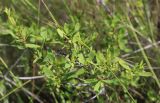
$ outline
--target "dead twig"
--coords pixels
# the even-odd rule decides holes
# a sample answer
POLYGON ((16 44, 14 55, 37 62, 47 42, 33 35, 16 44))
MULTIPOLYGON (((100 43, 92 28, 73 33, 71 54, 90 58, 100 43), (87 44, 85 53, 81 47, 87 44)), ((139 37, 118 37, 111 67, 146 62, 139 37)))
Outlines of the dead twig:
MULTIPOLYGON (((40 103, 44 103, 39 97, 32 93, 28 90, 26 88, 22 87, 21 89, 26 93, 36 100, 40 103)), ((15 82, 7 77, 5 76, 0 76, 2 78, 13 85, 17 87, 17 86, 16 82, 15 82)))
POLYGON ((11 66, 5 74, 6 78, 7 76, 12 69, 18 64, 22 57, 25 53, 27 50, 28 49, 24 50, 23 52, 15 62, 12 66, 11 64, 11 66))
POLYGON ((41 79, 45 77, 46 76, 35 76, 31 77, 18 77, 18 79, 23 80, 30 80, 41 79))
POLYGON ((120 57, 124 58, 127 57, 131 55, 142 51, 142 50, 146 50, 153 47, 154 46, 159 45, 160 43, 160 41, 157 42, 152 44, 150 44, 142 48, 136 50, 130 53, 125 54, 120 57))

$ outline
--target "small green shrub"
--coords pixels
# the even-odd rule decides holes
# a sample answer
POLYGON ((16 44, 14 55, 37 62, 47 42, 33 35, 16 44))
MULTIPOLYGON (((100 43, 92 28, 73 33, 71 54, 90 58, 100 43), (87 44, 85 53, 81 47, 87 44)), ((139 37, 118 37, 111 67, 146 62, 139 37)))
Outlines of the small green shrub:
MULTIPOLYGON (((1 63, 0 66, 0 75, 2 79, 0 82, 0 100, 4 102, 8 102, 12 101, 25 103, 26 101, 31 102, 62 102, 86 102, 133 103, 139 103, 144 100, 147 103, 160 101, 156 90, 159 90, 157 84, 159 85, 159 80, 154 71, 151 65, 155 65, 150 63, 148 58, 142 47, 145 43, 142 44, 139 40, 144 39, 144 42, 148 40, 155 42, 154 36, 147 33, 149 31, 153 34, 150 22, 142 24, 147 19, 143 16, 145 15, 144 6, 148 3, 138 0, 134 3, 130 1, 123 2, 107 1, 103 4, 98 4, 94 2, 82 0, 68 1, 59 2, 58 0, 52 1, 47 1, 39 0, 39 6, 37 1, 25 0, 19 2, 12 0, 10 7, 5 6, 1 12, 0 21, 1 24, 0 29, 0 41, 3 45, 3 50, 0 50, 2 54, 0 58, 1 63), (134 49, 139 47, 142 54, 138 54, 138 58, 131 53, 135 53, 134 49), (133 58, 125 58, 125 55, 131 55, 133 58), (148 82, 151 78, 155 82, 154 83, 148 82), (150 71, 145 70, 146 67, 150 68, 150 71), (132 45, 131 42, 138 44, 139 45, 132 45), (27 82, 23 81, 26 76, 27 82), (7 55, 12 55, 10 59, 7 55), (9 64, 9 62, 14 62, 14 64, 9 64), (61 18, 62 14, 66 16, 61 18), (49 6, 54 3, 53 7, 49 6), (24 10, 27 8, 31 8, 28 10, 24 10), (127 8, 127 12, 123 10, 127 8), (152 85, 156 85, 153 89, 152 85), (61 7, 62 11, 58 9, 61 7), (131 10, 129 12, 129 6, 131 10), (63 14, 64 11, 67 14, 63 14), (36 76, 40 75, 39 78, 36 76)), ((9 2, 5 1, 7 5, 9 2)))

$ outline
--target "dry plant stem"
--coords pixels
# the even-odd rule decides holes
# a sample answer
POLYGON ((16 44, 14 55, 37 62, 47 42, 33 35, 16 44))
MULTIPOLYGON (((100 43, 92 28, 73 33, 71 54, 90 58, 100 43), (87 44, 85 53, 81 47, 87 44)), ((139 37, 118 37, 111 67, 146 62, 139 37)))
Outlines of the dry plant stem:
MULTIPOLYGON (((37 96, 25 88, 23 86, 21 89, 26 93, 36 100, 40 103, 43 103, 43 101, 37 96)), ((0 76, 1 77, 8 82, 17 87, 17 84, 13 81, 7 77, 5 75, 4 77, 0 76)))
POLYGON ((41 0, 43 4, 49 13, 49 14, 56 26, 56 27, 60 27, 59 23, 57 21, 53 15, 44 1, 45 0, 41 0))
MULTIPOLYGON (((148 7, 144 2, 146 1, 143 0, 144 9, 147 20, 149 30, 151 37, 153 43, 155 43, 155 41, 152 27, 150 18, 149 17, 150 14, 146 11, 148 11, 148 7)), ((154 46, 157 47, 157 45, 154 46)))
MULTIPOLYGON (((158 86, 160 89, 160 84, 158 79, 155 73, 154 72, 152 67, 150 63, 144 50, 141 44, 140 43, 140 42, 135 32, 133 32, 133 33, 138 44, 140 48, 141 50, 142 48, 141 52, 150 70, 152 74, 154 79, 155 79, 158 86)), ((133 27, 130 27, 131 31, 133 27)))
POLYGON ((5 74, 6 78, 7 77, 9 73, 18 63, 21 59, 23 55, 24 55, 27 50, 24 50, 22 54, 20 56, 15 62, 12 66, 11 64, 11 66, 5 74))
POLYGON ((38 15, 37 21, 37 25, 40 26, 40 12, 41 6, 40 8, 41 4, 41 0, 39 0, 38 3, 38 11, 37 15, 38 15))
POLYGON ((6 44, 0 44, 0 47, 10 47, 12 45, 6 44))
POLYGON ((38 79, 42 79, 46 76, 36 76, 32 77, 18 77, 18 79, 23 80, 33 80, 38 79))
POLYGON ((152 47, 160 44, 160 41, 157 42, 149 45, 148 45, 142 48, 136 50, 130 53, 125 54, 120 57, 124 58, 127 57, 131 55, 142 51, 142 50, 146 50, 152 48, 152 47))
POLYGON ((95 95, 88 100, 83 103, 87 103, 90 102, 90 101, 95 99, 97 96, 98 95, 95 95))
POLYGON ((142 99, 144 99, 144 96, 140 93, 134 89, 130 88, 129 89, 130 91, 134 93, 142 99))
MULTIPOLYGON (((33 61, 31 61, 32 63, 32 76, 34 77, 35 76, 37 71, 39 71, 37 69, 37 65, 33 63, 33 61)), ((36 80, 32 79, 32 93, 34 93, 35 85, 35 81, 36 80)))
POLYGON ((98 96, 102 94, 104 94, 102 93, 106 90, 103 88, 102 88, 99 93, 95 95, 88 100, 83 103, 87 103, 91 101, 92 100, 93 100, 98 96))
MULTIPOLYGON (((127 17, 129 17, 128 14, 125 13, 129 24, 128 27, 128 28, 132 30, 134 36, 136 41, 137 42, 140 49, 142 49, 141 52, 143 56, 143 57, 145 60, 153 76, 152 76, 155 80, 160 90, 160 83, 151 65, 144 50, 141 48, 143 48, 141 44, 135 31, 134 32, 134 28, 129 18, 127 17)), ((129 4, 128 3, 126 4, 129 9, 129 4)))
POLYGON ((19 89, 21 88, 30 82, 30 80, 27 81, 21 85, 20 86, 16 86, 18 87, 14 89, 7 93, 3 96, 0 98, 0 101, 4 100, 4 99, 10 95, 15 92, 19 89))

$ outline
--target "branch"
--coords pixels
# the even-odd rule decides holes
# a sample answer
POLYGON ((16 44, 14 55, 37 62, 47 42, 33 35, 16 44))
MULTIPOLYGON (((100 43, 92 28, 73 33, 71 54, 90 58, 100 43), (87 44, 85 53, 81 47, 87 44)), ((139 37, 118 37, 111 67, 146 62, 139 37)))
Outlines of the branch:
MULTIPOLYGON (((26 88, 22 87, 21 89, 25 92, 36 100, 40 103, 44 103, 39 97, 32 93, 28 90, 26 88)), ((15 86, 17 86, 16 82, 15 82, 7 77, 6 76, 2 77, 4 76, 0 76, 2 78, 8 82, 15 86)))
POLYGON ((12 69, 17 65, 21 58, 27 50, 28 49, 24 50, 23 52, 15 62, 12 66, 11 64, 11 66, 5 74, 6 78, 7 76, 12 69))
POLYGON ((18 79, 23 80, 30 80, 41 79, 45 77, 46 76, 35 76, 31 77, 18 77, 18 79))
POLYGON ((142 48, 136 50, 130 53, 125 54, 120 57, 124 58, 127 57, 131 55, 142 51, 142 50, 146 50, 153 47, 154 46, 158 45, 159 43, 160 45, 160 41, 157 42, 149 45, 148 45, 142 48))

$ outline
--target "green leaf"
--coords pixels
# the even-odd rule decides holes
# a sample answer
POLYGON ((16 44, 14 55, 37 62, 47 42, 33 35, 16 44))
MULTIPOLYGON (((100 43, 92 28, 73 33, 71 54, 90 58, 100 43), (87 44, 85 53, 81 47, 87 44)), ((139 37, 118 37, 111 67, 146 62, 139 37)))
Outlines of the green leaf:
POLYGON ((109 80, 102 80, 103 82, 104 83, 112 85, 119 85, 119 81, 116 79, 113 79, 109 80))
POLYGON ((25 44, 25 47, 35 49, 40 48, 40 46, 35 44, 25 44))
POLYGON ((78 41, 81 41, 80 33, 78 31, 73 37, 72 42, 73 40, 73 44, 74 43, 78 41))
POLYGON ((94 83, 98 82, 97 79, 87 79, 86 78, 85 83, 91 84, 95 84, 94 83))
POLYGON ((67 23, 64 24, 64 29, 65 33, 69 33, 69 28, 67 23))
POLYGON ((103 63, 107 62, 106 61, 105 56, 103 54, 103 52, 102 54, 99 50, 96 55, 96 59, 98 64, 103 63))
POLYGON ((42 39, 47 39, 48 35, 47 33, 47 29, 45 27, 41 27, 40 31, 40 35, 44 38, 42 39))
POLYGON ((67 79, 65 78, 70 79, 75 78, 79 77, 79 76, 84 74, 85 72, 85 71, 82 67, 81 69, 75 70, 66 74, 64 77, 66 77, 63 79, 67 79))
POLYGON ((53 76, 53 72, 51 71, 51 67, 53 66, 49 66, 48 68, 44 66, 42 70, 45 76, 48 78, 53 76))
POLYGON ((94 91, 98 92, 101 86, 102 82, 100 80, 94 87, 94 91))
POLYGON ((0 56, 0 60, 5 67, 6 68, 8 68, 8 66, 2 58, 0 56))
POLYGON ((85 69, 82 68, 80 69, 76 72, 77 77, 84 74, 85 73, 85 69))
POLYGON ((142 72, 138 74, 141 76, 147 77, 152 76, 152 73, 150 72, 142 72))
POLYGON ((80 24, 78 23, 76 23, 75 27, 75 31, 79 31, 80 27, 80 24))
POLYGON ((0 80, 0 96, 3 96, 5 92, 6 88, 5 87, 3 79, 1 82, 0 80))
POLYGON ((60 37, 63 38, 65 34, 64 31, 58 28, 57 31, 60 37))
POLYGON ((85 59, 83 55, 84 54, 78 54, 78 61, 83 64, 85 63, 85 59))
POLYGON ((11 35, 12 37, 17 39, 18 38, 11 30, 2 28, 1 30, 0 28, 0 36, 7 35, 11 35))
POLYGON ((120 58, 117 57, 116 59, 117 59, 120 65, 124 68, 128 70, 130 70, 130 68, 127 63, 128 62, 126 62, 120 58))
POLYGON ((66 68, 70 68, 71 66, 71 64, 67 63, 66 63, 64 67, 66 68))

